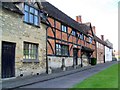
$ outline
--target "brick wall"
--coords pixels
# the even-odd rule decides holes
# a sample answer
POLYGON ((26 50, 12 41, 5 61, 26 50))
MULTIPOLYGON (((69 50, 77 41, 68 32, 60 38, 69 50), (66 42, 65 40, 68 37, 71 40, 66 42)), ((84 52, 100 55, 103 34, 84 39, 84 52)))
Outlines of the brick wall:
POLYGON ((104 63, 104 45, 101 44, 100 46, 100 42, 97 46, 97 63, 104 63))

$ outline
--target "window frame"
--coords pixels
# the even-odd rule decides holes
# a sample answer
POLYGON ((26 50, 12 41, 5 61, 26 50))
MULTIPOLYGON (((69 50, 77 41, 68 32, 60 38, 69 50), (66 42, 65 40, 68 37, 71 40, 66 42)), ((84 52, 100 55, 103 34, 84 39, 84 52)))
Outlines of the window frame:
POLYGON ((72 29, 72 33, 71 33, 73 36, 77 36, 77 34, 76 30, 72 29), (73 32, 74 32, 74 33, 73 34, 73 32))
POLYGON ((61 55, 61 45, 57 43, 56 44, 56 55, 61 55), (58 46, 58 47, 57 48, 57 46, 58 46), (58 51, 58 52, 57 53, 57 51, 58 51))
POLYGON ((91 45, 92 41, 92 37, 89 37, 89 42, 91 45))
POLYGON ((31 25, 38 27, 40 27, 40 18, 39 15, 40 17, 40 13, 39 9, 37 9, 37 8, 30 5, 26 3, 24 3, 24 13, 23 22, 24 22, 31 25), (25 17, 26 14, 25 13, 29 14, 27 15, 28 17, 27 16, 28 20, 26 22, 25 17), (33 22, 30 22, 31 18, 30 17, 31 14, 33 17, 33 21, 32 19, 33 22), (25 10, 25 6, 29 7, 28 8, 28 10, 25 10), (33 8, 33 12, 30 11, 30 8, 33 8), (35 17, 36 19, 37 17, 37 22, 34 21, 36 21, 35 17), (35 13, 37 11, 37 16, 35 13), (36 25, 36 23, 37 23, 37 24, 36 25))
POLYGON ((30 42, 23 42, 23 62, 39 62, 39 60, 38 60, 38 44, 35 44, 35 43, 30 43, 30 42), (28 54, 25 54, 26 52, 25 51, 28 51, 28 54), (25 57, 28 55, 28 58, 25 57), (26 50, 26 46, 28 46, 26 50), (31 52, 32 52, 32 55, 31 52), (25 45, 27 45, 25 46, 25 45))
POLYGON ((61 25, 61 31, 67 33, 68 32, 67 28, 68 29, 66 25, 62 24, 61 25))
POLYGON ((84 34, 80 33, 79 36, 81 40, 84 40, 84 34))
POLYGON ((56 47, 55 54, 56 52, 56 56, 69 56, 69 46, 68 45, 64 45, 62 44, 56 43, 56 45, 57 47, 57 45, 61 47, 62 48, 58 48, 56 47), (60 51, 57 49, 60 49, 61 53, 59 54, 57 54, 57 51, 60 51), (66 48, 68 49, 65 49, 66 48))

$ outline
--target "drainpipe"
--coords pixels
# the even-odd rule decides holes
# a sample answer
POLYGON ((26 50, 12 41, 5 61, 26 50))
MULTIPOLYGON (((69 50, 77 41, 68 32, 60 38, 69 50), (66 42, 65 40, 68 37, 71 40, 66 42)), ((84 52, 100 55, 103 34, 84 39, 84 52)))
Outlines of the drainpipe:
MULTIPOLYGON (((83 67, 83 65, 82 54, 81 55, 81 67, 83 67)), ((82 48, 82 47, 81 45, 80 52, 82 48)))
POLYGON ((44 11, 41 15, 41 18, 46 22, 45 25, 47 25, 46 30, 46 71, 47 75, 49 71, 48 70, 48 63, 47 50, 47 42, 48 36, 47 35, 47 31, 49 27, 50 26, 51 26, 47 18, 48 16, 47 12, 45 16, 45 14, 44 11))
POLYGON ((103 60, 104 58, 104 63, 106 63, 105 60, 105 48, 106 46, 104 44, 104 53, 103 60))
MULTIPOLYGON (((46 18, 46 23, 47 21, 46 33, 46 73, 49 74, 49 68, 48 61, 47 52, 48 54, 47 49, 47 42, 48 38, 47 31, 49 27, 52 27, 48 19, 46 18)), ((47 18, 48 14, 47 13, 47 17, 46 15, 47 18)))
POLYGON ((47 26, 46 29, 46 72, 48 75, 48 63, 47 50, 47 38, 48 38, 47 34, 47 30, 49 26, 47 26))

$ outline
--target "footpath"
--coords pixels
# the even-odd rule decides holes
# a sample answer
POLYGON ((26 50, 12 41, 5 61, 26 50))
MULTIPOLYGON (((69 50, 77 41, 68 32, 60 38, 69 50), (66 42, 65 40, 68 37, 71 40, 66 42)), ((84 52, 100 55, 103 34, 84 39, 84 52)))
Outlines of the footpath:
POLYGON ((27 76, 14 78, 9 80, 2 80, 0 83, 0 88, 2 88, 6 90, 7 89, 13 89, 21 87, 28 85, 34 84, 40 82, 42 82, 57 78, 65 76, 79 72, 80 72, 94 68, 97 68, 95 67, 99 68, 103 67, 107 68, 112 65, 117 63, 119 62, 113 61, 111 62, 107 62, 102 64, 98 64, 94 66, 90 66, 82 67, 79 66, 75 69, 71 67, 67 68, 66 71, 62 71, 61 69, 53 70, 53 73, 52 74, 48 74, 44 73, 39 75, 27 76))

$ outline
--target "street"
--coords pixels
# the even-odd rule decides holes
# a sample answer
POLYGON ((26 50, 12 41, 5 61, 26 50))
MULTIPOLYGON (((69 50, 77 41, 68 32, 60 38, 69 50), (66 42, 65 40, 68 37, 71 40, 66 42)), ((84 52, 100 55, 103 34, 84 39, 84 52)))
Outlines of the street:
POLYGON ((23 87, 19 87, 22 88, 69 88, 74 87, 72 86, 78 83, 91 76, 94 75, 94 74, 99 72, 107 68, 113 64, 115 64, 114 61, 111 65, 111 63, 109 63, 98 65, 95 67, 94 68, 83 71, 69 75, 63 77, 57 78, 50 80, 42 82, 37 83, 30 85, 25 86, 23 87))

